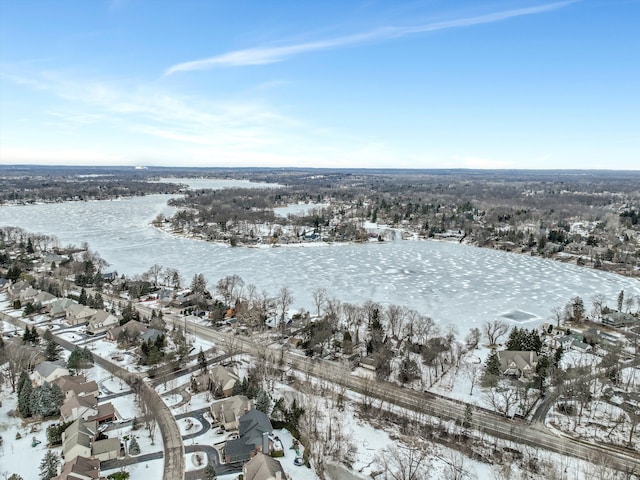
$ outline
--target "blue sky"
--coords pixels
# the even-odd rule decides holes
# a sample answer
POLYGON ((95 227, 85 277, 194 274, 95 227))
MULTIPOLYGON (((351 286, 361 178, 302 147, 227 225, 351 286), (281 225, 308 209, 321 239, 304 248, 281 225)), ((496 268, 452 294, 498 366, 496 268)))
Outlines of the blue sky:
POLYGON ((640 168, 640 5, 639 0, 511 1, 353 1, 345 0, 289 1, 125 0, 97 1, 0 0, 0 163, 38 163, 42 164, 417 168, 640 168))

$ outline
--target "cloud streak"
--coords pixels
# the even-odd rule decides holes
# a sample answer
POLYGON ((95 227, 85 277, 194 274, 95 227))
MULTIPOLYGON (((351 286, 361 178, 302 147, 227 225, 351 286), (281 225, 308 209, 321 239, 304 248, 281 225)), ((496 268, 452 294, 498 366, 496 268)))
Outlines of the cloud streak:
POLYGON ((206 70, 218 67, 233 67, 257 65, 262 65, 281 62, 291 57, 304 53, 352 46, 368 42, 388 40, 414 34, 439 31, 450 29, 467 27, 498 22, 513 18, 544 13, 563 8, 582 0, 568 0, 523 8, 503 11, 477 16, 461 18, 451 20, 404 27, 391 26, 380 28, 367 32, 324 40, 272 47, 257 47, 233 51, 210 57, 176 64, 170 67, 165 71, 165 75, 171 75, 180 72, 200 70, 206 70))

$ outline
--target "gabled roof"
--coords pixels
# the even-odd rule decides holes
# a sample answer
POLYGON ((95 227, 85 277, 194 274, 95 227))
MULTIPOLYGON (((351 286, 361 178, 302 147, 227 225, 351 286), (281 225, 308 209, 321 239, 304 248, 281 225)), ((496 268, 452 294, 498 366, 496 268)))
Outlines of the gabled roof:
POLYGON ((498 356, 500 360, 501 367, 503 371, 512 368, 515 366, 521 371, 534 368, 537 363, 537 354, 533 351, 512 351, 507 350, 503 351, 499 351, 498 356))
POLYGON ((250 443, 254 445, 261 445, 263 433, 272 433, 272 426, 268 416, 260 410, 252 409, 239 418, 239 432, 240 438, 244 439, 246 443, 250 443))
POLYGON ((210 374, 213 379, 221 384, 223 391, 228 390, 233 388, 235 384, 239 379, 236 375, 229 371, 224 367, 220 365, 216 365, 210 369, 210 374))
POLYGON ((259 452, 243 466, 244 480, 275 480, 278 472, 283 480, 286 478, 286 474, 279 461, 261 452, 259 452))
POLYGON ((55 315, 60 315, 66 312, 66 309, 72 305, 77 303, 73 300, 69 298, 63 298, 57 300, 52 303, 50 310, 50 315, 54 316, 55 315))
POLYGON ((152 329, 149 329, 141 335, 141 341, 145 342, 149 340, 150 338, 153 342, 154 341, 159 337, 165 333, 161 331, 156 329, 150 328, 152 329))
POLYGON ((41 377, 46 378, 58 370, 62 370, 67 371, 65 375, 69 375, 69 373, 65 366, 64 361, 49 362, 51 361, 43 361, 34 369, 41 377))
POLYGON ((120 440, 117 438, 109 438, 97 441, 93 443, 92 454, 96 456, 104 453, 116 451, 120 451, 120 440))
POLYGON ((75 395, 81 395, 99 391, 98 384, 94 381, 86 382, 86 377, 83 375, 74 376, 66 375, 55 380, 54 383, 58 384, 64 393, 71 392, 75 395))
POLYGON ((97 310, 89 322, 93 325, 100 324, 107 325, 111 323, 115 324, 119 322, 117 317, 109 312, 105 310, 97 310))
POLYGON ((84 305, 76 303, 72 303, 65 310, 71 315, 77 318, 87 318, 87 319, 96 313, 96 310, 84 305))
POLYGON ((60 474, 51 480, 70 480, 90 478, 91 479, 100 479, 100 462, 98 459, 94 459, 81 456, 78 456, 73 459, 64 463, 60 474))
POLYGON ((34 301, 41 304, 46 304, 51 303, 57 299, 57 297, 48 292, 42 291, 41 291, 35 296, 34 301))
POLYGON ((136 333, 143 333, 147 331, 148 327, 144 324, 136 320, 131 320, 123 325, 112 328, 109 332, 109 336, 114 339, 117 340, 120 333, 126 330, 127 334, 132 335, 136 333))
POLYGON ((77 445, 80 445, 89 449, 91 448, 91 443, 97 432, 97 423, 94 421, 84 421, 81 419, 77 419, 64 431, 63 453, 66 457, 68 452, 77 445))

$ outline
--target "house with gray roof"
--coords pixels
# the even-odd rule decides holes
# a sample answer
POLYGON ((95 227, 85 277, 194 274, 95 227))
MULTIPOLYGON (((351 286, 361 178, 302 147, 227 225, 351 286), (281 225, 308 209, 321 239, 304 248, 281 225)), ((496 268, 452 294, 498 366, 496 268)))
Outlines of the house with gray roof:
POLYGON ((537 365, 538 359, 537 353, 534 351, 512 351, 507 350, 503 351, 497 351, 500 362, 501 370, 503 375, 514 376, 520 378, 529 378, 535 373, 535 369, 537 365))
POLYGON ((239 418, 238 438, 227 441, 224 448, 224 458, 227 463, 232 463, 245 461, 252 457, 257 452, 264 452, 269 453, 271 448, 271 441, 269 437, 273 431, 271 423, 267 415, 259 410, 252 409, 239 418))
POLYGON ((69 371, 66 367, 64 361, 60 360, 55 362, 48 361, 44 361, 37 365, 34 370, 34 384, 43 386, 44 382, 52 383, 59 378, 66 375, 70 375, 69 371))
POLYGON ((109 341, 118 342, 121 335, 122 334, 129 338, 136 337, 144 333, 148 330, 148 326, 136 320, 131 320, 123 325, 114 327, 109 330, 106 335, 105 339, 109 341))
POLYGON ((603 325, 619 328, 627 327, 636 325, 640 323, 637 318, 632 315, 628 313, 620 312, 610 312, 612 313, 603 314, 602 319, 603 325))
POLYGON ((50 305, 48 314, 51 319, 55 319, 59 318, 66 317, 66 309, 72 305, 78 303, 73 300, 69 298, 64 298, 53 301, 50 305))
POLYGON ((85 421, 81 419, 77 419, 62 433, 62 441, 63 443, 62 452, 65 462, 69 462, 79 456, 90 457, 103 461, 119 457, 121 447, 119 438, 109 438, 101 440, 95 440, 98 434, 97 421, 85 421))
POLYGON ((150 339, 153 343, 159 337, 165 334, 161 331, 156 329, 151 328, 142 334, 140 338, 142 342, 148 342, 150 339))

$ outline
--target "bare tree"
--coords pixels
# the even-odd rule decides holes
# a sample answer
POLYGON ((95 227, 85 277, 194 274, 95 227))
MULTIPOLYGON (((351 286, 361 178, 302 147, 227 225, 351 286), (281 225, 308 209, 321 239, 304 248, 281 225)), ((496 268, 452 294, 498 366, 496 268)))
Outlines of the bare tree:
POLYGON ((409 445, 396 445, 386 448, 380 458, 380 466, 384 480, 419 480, 427 477, 430 465, 429 460, 430 453, 424 444, 416 440, 409 445))
POLYGON ((481 335, 480 329, 474 327, 469 330, 469 332, 465 338, 465 342, 468 349, 472 350, 476 349, 481 339, 481 335))
POLYGON ((606 298, 605 295, 600 293, 595 295, 591 298, 592 308, 592 317, 597 320, 600 320, 602 317, 603 307, 605 306, 605 302, 606 298))
POLYGON ((152 280, 154 287, 158 286, 159 279, 161 275, 163 268, 162 266, 158 264, 154 264, 147 272, 148 276, 152 280))
POLYGON ((227 276, 219 280, 216 285, 216 290, 224 299, 227 304, 233 306, 242 295, 242 291, 244 287, 244 280, 238 275, 234 274, 234 275, 227 276))
POLYGON ((321 310, 324 305, 328 299, 328 294, 325 288, 317 288, 312 292, 312 296, 314 304, 316 308, 317 313, 317 317, 320 317, 321 310))
POLYGON ((470 388, 469 395, 473 395, 473 391, 475 386, 479 383, 482 377, 483 369, 482 364, 478 363, 465 363, 463 370, 463 375, 468 379, 470 384, 470 388))
POLYGON ((485 394, 494 411, 502 414, 507 417, 514 414, 513 407, 517 404, 518 396, 516 389, 511 387, 507 382, 503 380, 495 387, 489 388, 485 394))
POLYGON ((446 457, 447 458, 441 457, 447 465, 444 472, 445 478, 447 480, 463 480, 471 477, 469 468, 465 466, 466 458, 463 453, 451 449, 446 457))
POLYGON ((294 300, 292 291, 287 287, 281 287, 276 298, 276 302, 280 313, 280 323, 283 333, 285 328, 286 322, 285 323, 287 311, 293 303, 294 300))
POLYGON ((392 304, 388 306, 385 312, 387 321, 388 322, 391 333, 394 337, 398 337, 402 330, 405 317, 405 309, 400 306, 392 304))
POLYGON ((499 340, 509 331, 509 327, 506 321, 499 319, 485 321, 482 326, 482 330, 487 339, 490 346, 496 345, 499 340))

